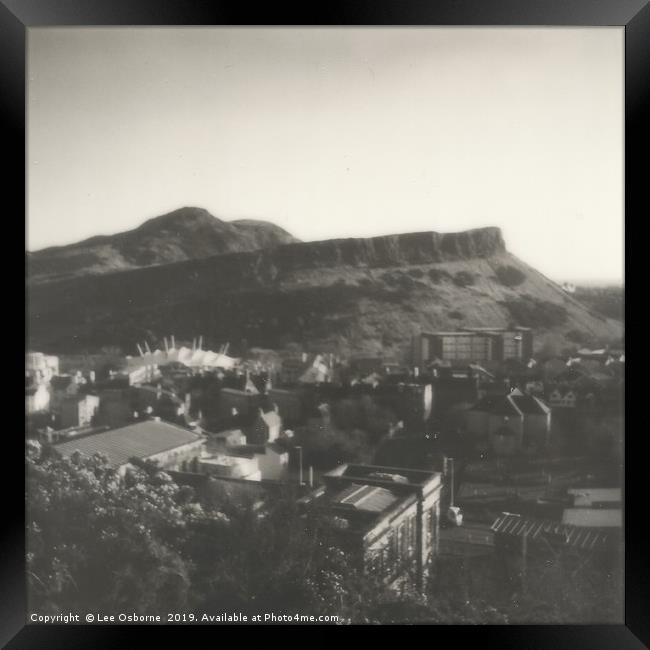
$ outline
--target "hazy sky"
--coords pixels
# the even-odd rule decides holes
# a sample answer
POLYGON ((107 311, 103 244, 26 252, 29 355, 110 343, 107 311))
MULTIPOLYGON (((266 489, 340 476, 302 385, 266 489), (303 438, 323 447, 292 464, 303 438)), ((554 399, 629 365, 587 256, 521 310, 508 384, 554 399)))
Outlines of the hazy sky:
POLYGON ((28 246, 30 250, 129 229, 147 219, 185 205, 204 207, 221 219, 256 218, 273 221, 304 241, 428 230, 448 232, 489 225, 502 227, 510 251, 555 280, 621 280, 623 269, 623 28, 430 28, 30 28, 28 32, 28 246))

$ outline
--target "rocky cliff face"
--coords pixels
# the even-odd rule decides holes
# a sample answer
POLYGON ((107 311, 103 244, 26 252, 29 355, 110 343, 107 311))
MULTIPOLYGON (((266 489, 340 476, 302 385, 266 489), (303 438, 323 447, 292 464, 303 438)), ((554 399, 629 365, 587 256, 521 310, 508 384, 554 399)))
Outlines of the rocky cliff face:
POLYGON ((505 245, 499 228, 483 228, 457 233, 442 234, 434 232, 424 232, 393 235, 362 239, 337 239, 289 245, 273 250, 260 253, 260 257, 265 263, 273 266, 279 270, 296 270, 314 268, 330 268, 336 266, 369 267, 386 267, 395 265, 437 263, 454 260, 477 258, 482 258, 505 252, 505 245))
POLYGON ((414 233, 364 239, 345 239, 303 243, 291 243, 255 251, 226 254, 127 271, 33 283, 29 293, 31 346, 48 351, 92 350, 105 345, 118 345, 133 354, 135 341, 149 339, 151 346, 161 345, 162 337, 171 333, 189 339, 201 333, 214 348, 229 340, 235 351, 244 339, 248 345, 278 349, 292 342, 315 351, 336 351, 346 354, 383 354, 405 358, 413 335, 423 330, 454 329, 463 326, 505 326, 517 324, 535 328, 536 346, 553 345, 558 351, 579 333, 586 340, 616 339, 622 335, 622 323, 590 311, 556 284, 508 253, 499 228, 485 228, 452 234, 414 233))

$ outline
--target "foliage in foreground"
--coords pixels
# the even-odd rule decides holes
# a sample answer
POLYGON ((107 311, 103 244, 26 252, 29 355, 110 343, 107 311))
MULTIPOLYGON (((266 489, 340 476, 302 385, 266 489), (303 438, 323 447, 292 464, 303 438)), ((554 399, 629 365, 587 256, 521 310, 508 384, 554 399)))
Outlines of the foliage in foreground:
POLYGON ((61 459, 47 449, 32 447, 27 455, 28 489, 28 547, 27 560, 30 609, 38 613, 81 612, 164 614, 168 612, 223 612, 340 615, 340 622, 375 623, 385 622, 496 623, 562 622, 567 623, 620 622, 620 572, 567 571, 565 565, 531 567, 525 592, 491 558, 437 559, 427 591, 423 596, 408 590, 399 595, 389 592, 371 577, 359 575, 345 551, 337 545, 329 520, 304 520, 289 495, 261 507, 253 501, 235 501, 213 491, 208 499, 174 483, 168 474, 146 464, 131 471, 121 480, 102 457, 61 459))

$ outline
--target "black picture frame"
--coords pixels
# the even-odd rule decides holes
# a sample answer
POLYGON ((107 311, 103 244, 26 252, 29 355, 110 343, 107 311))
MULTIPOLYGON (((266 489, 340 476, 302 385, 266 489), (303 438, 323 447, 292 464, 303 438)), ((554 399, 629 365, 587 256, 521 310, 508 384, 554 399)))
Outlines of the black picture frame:
MULTIPOLYGON (((443 0, 437 2, 397 1, 332 2, 318 6, 305 3, 292 10, 274 3, 256 9, 245 3, 169 0, 0 0, 0 104, 5 162, 10 162, 4 176, 6 193, 12 197, 13 212, 4 218, 18 224, 21 211, 25 215, 25 50, 27 29, 38 26, 131 25, 332 25, 621 26, 625 28, 625 99, 626 229, 630 224, 639 197, 644 195, 647 165, 635 162, 648 153, 645 123, 649 98, 648 43, 650 39, 650 8, 645 0, 443 0)), ((626 609, 624 626, 514 626, 432 630, 431 643, 458 642, 474 641, 483 645, 519 648, 648 648, 650 633, 648 594, 650 571, 642 529, 645 511, 640 502, 645 493, 640 483, 642 457, 639 439, 646 432, 638 430, 626 444, 626 609)), ((24 453, 23 439, 8 426, 5 435, 5 468, 12 466, 16 473, 5 492, 1 566, 0 642, 7 648, 84 648, 115 647, 127 639, 126 648, 137 645, 133 635, 150 644, 152 632, 185 633, 189 628, 166 628, 26 625, 25 561, 24 556, 24 493, 17 487, 24 484, 24 467, 18 460, 24 453)), ((16 246, 9 245, 5 260, 12 265, 11 253, 20 255, 16 246)), ((631 334, 628 307, 626 312, 627 348, 631 334)), ((16 363, 20 365, 22 352, 16 349, 16 363)), ((631 280, 626 261, 626 283, 631 280)), ((211 628, 191 628, 209 633, 211 628)))

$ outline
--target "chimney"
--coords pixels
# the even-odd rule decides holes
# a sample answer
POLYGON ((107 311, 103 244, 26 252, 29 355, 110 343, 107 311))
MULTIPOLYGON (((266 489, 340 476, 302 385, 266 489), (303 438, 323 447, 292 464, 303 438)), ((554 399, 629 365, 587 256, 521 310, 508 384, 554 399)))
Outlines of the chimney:
POLYGON ((174 335, 171 335, 171 338, 172 348, 175 349, 175 339, 174 335))

